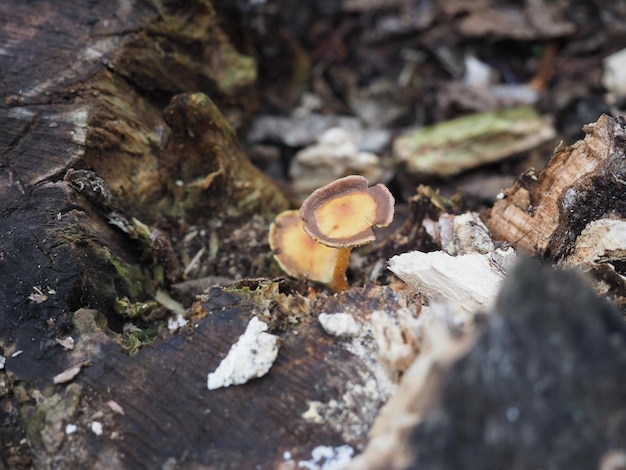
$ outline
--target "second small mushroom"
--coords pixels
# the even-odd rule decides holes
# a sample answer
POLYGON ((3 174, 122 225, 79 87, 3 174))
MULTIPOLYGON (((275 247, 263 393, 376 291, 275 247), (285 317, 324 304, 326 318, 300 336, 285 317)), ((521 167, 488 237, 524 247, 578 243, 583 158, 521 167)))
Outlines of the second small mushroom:
POLYGON ((332 182, 314 191, 303 203, 299 211, 299 216, 304 222, 304 230, 314 241, 339 250, 333 273, 332 285, 337 292, 347 291, 349 287, 346 277, 346 273, 352 248, 373 242, 376 238, 372 227, 386 227, 392 222, 394 213, 394 199, 390 191, 381 183, 369 188, 367 179, 361 176, 351 175, 332 182))
POLYGON ((303 221, 299 218, 297 210, 288 210, 279 214, 270 226, 268 239, 274 258, 284 272, 296 278, 310 280, 327 284, 332 288, 333 272, 338 255, 337 250, 318 243, 306 234, 303 228, 303 221))

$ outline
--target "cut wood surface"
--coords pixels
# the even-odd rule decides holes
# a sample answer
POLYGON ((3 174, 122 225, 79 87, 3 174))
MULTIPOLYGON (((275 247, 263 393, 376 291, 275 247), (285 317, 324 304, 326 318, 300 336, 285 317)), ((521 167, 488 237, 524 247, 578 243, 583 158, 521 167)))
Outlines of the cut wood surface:
MULTIPOLYGON (((318 296, 314 302, 301 296, 280 294, 278 283, 264 283, 254 289, 213 289, 194 306, 196 318, 176 333, 165 332, 133 356, 124 353, 119 342, 108 329, 102 315, 95 310, 81 309, 74 314, 76 345, 71 351, 58 352, 45 368, 31 369, 30 350, 7 360, 11 378, 18 383, 15 393, 25 401, 16 404, 28 424, 39 415, 42 423, 27 430, 34 466, 47 469, 60 462, 58 468, 74 468, 89 462, 90 468, 209 468, 254 468, 256 464, 275 468, 286 461, 307 461, 315 447, 350 445, 354 451, 363 447, 378 409, 394 389, 395 365, 384 360, 388 351, 382 338, 400 327, 396 313, 407 309, 406 301, 387 287, 351 292, 349 298, 318 296), (215 370, 255 314, 270 326, 270 331, 280 336, 279 356, 267 375, 244 385, 208 390, 207 375, 215 370), (338 337, 325 333, 317 319, 319 313, 351 315, 357 327, 350 335, 338 337), (71 383, 53 386, 54 376, 80 364, 82 368, 71 383), (102 436, 93 432, 94 421, 102 425, 102 436), (66 433, 67 424, 76 426, 76 432, 66 433), (346 308, 346 304, 359 305, 360 310, 346 308), (371 324, 379 324, 380 334, 373 330, 371 324)), ((400 343, 390 343, 390 350, 400 343)))

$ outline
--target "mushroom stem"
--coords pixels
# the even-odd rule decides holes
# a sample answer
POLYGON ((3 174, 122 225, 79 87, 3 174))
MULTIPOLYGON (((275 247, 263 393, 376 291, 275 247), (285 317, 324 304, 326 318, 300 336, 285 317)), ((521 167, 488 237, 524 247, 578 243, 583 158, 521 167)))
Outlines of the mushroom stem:
POLYGON ((333 286, 335 291, 339 293, 347 291, 349 287, 346 276, 346 272, 349 265, 350 256, 352 247, 343 247, 338 249, 339 251, 337 259, 333 273, 333 286))

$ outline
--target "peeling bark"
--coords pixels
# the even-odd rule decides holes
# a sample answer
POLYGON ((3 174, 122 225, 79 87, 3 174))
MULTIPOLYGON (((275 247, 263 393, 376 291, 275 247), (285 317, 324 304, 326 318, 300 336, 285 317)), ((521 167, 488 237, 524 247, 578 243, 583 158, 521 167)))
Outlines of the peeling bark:
POLYGON ((372 430, 372 438, 365 451, 348 465, 348 469, 451 469, 601 468, 612 456, 621 462, 626 441, 624 379, 626 326, 615 308, 605 299, 598 298, 586 282, 576 273, 557 271, 547 264, 525 259, 515 267, 500 293, 492 311, 480 321, 476 330, 464 335, 450 333, 444 314, 429 330, 430 342, 406 373, 395 394, 381 411, 372 430))
POLYGON ((619 306, 626 307, 626 273, 621 245, 621 228, 626 218, 626 201, 623 196, 626 182, 626 162, 625 158, 626 124, 623 118, 600 117, 597 122, 584 127, 586 134, 585 139, 563 149, 558 149, 541 173, 529 172, 519 177, 513 186, 504 192, 504 198, 496 203, 485 217, 485 222, 495 238, 513 244, 520 250, 540 255, 562 266, 577 266, 586 271, 591 271, 595 278, 596 290, 603 295, 610 295, 619 306))

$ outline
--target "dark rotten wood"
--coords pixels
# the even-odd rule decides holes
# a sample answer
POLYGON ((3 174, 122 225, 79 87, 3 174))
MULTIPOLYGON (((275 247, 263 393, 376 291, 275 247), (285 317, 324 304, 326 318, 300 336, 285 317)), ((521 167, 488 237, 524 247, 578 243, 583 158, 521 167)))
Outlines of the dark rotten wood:
MULTIPOLYGON (((0 389, 0 428, 2 460, 10 467, 68 468, 59 455, 69 454, 74 465, 85 468, 100 457, 103 466, 124 456, 113 446, 101 446, 97 439, 83 448, 61 448, 65 425, 74 411, 90 417, 102 390, 120 386, 105 370, 140 380, 141 365, 125 371, 135 359, 123 355, 116 341, 102 347, 85 339, 82 347, 92 348, 90 373, 102 373, 102 383, 92 376, 92 389, 85 384, 52 385, 52 376, 73 365, 57 340, 75 332, 72 312, 86 307, 106 314, 111 328, 119 332, 121 322, 112 311, 116 299, 126 297, 133 301, 150 300, 157 287, 179 279, 180 267, 167 234, 154 226, 185 220, 186 224, 210 224, 218 238, 227 233, 233 243, 233 227, 256 214, 268 220, 287 205, 279 190, 247 161, 218 105, 233 118, 243 119, 255 107, 255 65, 252 59, 238 52, 220 27, 218 16, 209 1, 175 2, 23 1, 9 0, 0 3, 0 275, 0 353, 8 358, 0 389), (178 115, 172 132, 162 113, 175 94, 187 92, 199 102, 192 110, 172 102, 178 115)), ((159 448, 159 439, 146 436, 153 430, 166 433, 166 428, 154 427, 156 408, 148 401, 138 403, 126 400, 141 408, 128 444, 142 451, 139 440, 155 441, 147 455, 133 454, 135 461, 157 459, 172 447, 159 448)), ((166 361, 168 347, 152 349, 155 364, 166 361)), ((203 439, 201 434, 186 436, 192 441, 203 439)), ((156 397, 162 384, 152 387, 156 397)))
POLYGON ((20 356, 12 360, 11 375, 15 381, 21 380, 16 394, 25 397, 20 409, 28 424, 38 419, 39 425, 28 428, 27 432, 36 468, 73 468, 89 464, 90 468, 212 468, 276 468, 282 464, 295 466, 299 460, 310 460, 313 447, 349 444, 357 450, 365 445, 369 428, 384 398, 365 392, 367 382, 377 379, 366 356, 375 360, 377 347, 372 337, 367 335, 358 340, 366 354, 358 355, 347 350, 351 338, 339 339, 324 333, 317 320, 318 313, 343 311, 347 303, 360 306, 362 317, 359 322, 368 321, 374 311, 389 312, 402 307, 404 300, 388 288, 354 290, 340 298, 321 295, 310 305, 302 296, 279 294, 274 283, 264 283, 256 291, 215 289, 194 307, 198 319, 175 334, 164 333, 132 357, 125 354, 96 310, 80 309, 74 316, 76 349, 56 354, 55 366, 29 374, 30 361, 20 356), (207 373, 214 371, 254 314, 272 324, 272 332, 281 338, 279 355, 269 374, 244 385, 210 391, 206 387, 207 373), (68 367, 88 363, 72 383, 53 387, 51 377, 68 367), (314 401, 332 404, 332 413, 319 422, 303 417, 314 401), (103 434, 97 437, 90 429, 93 420, 103 424, 103 434), (65 435, 64 428, 69 422, 79 428, 74 434, 65 435), (111 408, 110 399, 121 407, 123 415, 111 408), (291 459, 285 459, 284 452, 291 454, 291 459))

